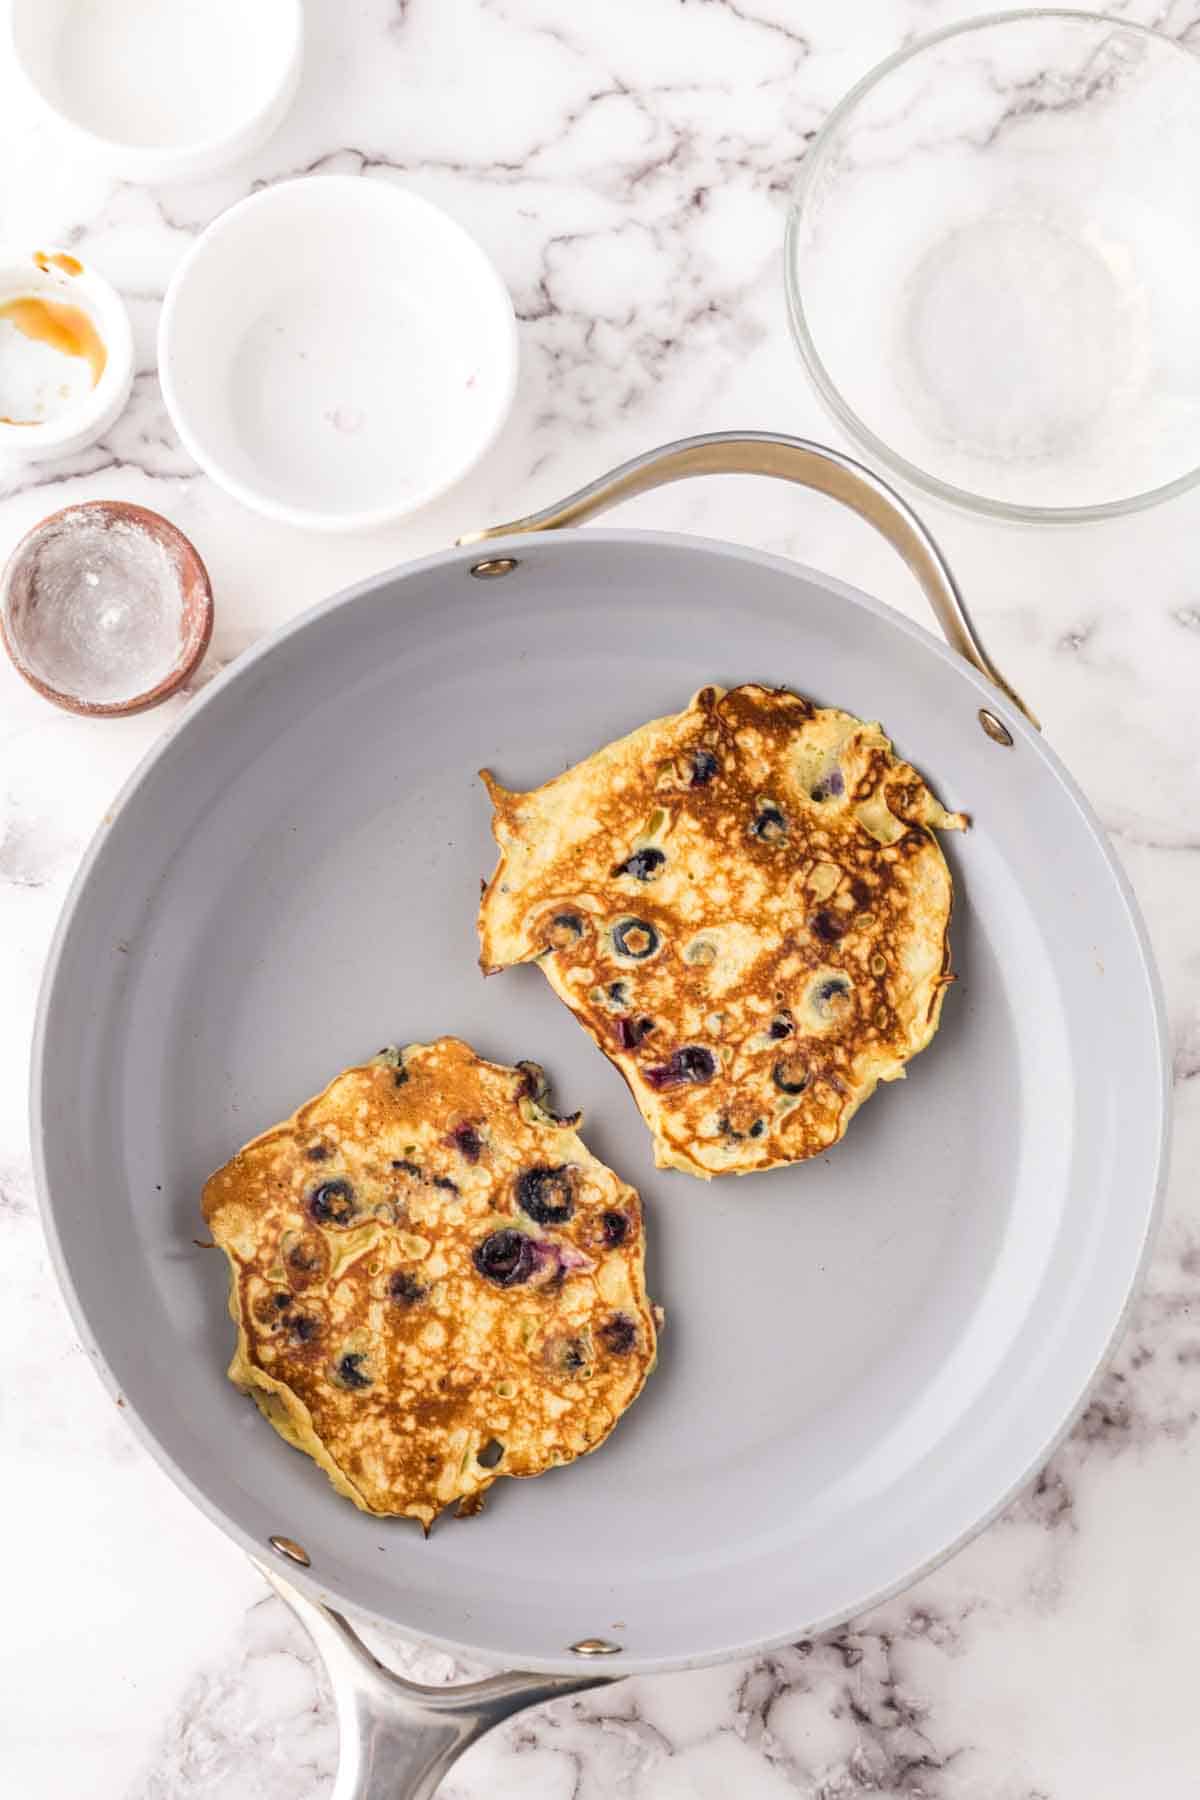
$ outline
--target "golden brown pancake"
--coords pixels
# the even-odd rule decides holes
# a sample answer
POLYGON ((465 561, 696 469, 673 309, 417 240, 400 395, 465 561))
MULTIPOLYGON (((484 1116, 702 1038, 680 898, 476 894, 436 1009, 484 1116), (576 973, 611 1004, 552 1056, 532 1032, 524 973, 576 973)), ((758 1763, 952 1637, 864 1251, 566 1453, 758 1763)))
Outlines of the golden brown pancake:
POLYGON ((936 1031, 950 970, 951 877, 933 828, 963 829, 966 817, 945 812, 914 770, 896 757, 880 727, 783 691, 750 684, 730 691, 706 686, 683 712, 651 722, 530 793, 510 792, 484 770, 501 859, 481 901, 479 927, 485 973, 536 960, 551 985, 625 1077, 654 1137, 656 1162, 703 1177, 761 1170, 811 1157, 834 1145, 878 1082, 895 1080, 936 1031))
POLYGON ((644 1239, 639 1195, 588 1152, 573 1125, 549 1112, 544 1077, 536 1064, 510 1068, 484 1061, 461 1041, 447 1038, 382 1054, 343 1073, 288 1121, 254 1139, 205 1184, 203 1210, 215 1240, 229 1257, 237 1346, 229 1372, 286 1440, 314 1458, 339 1491, 368 1513, 411 1515, 427 1528, 441 1509, 458 1501, 460 1513, 478 1511, 486 1489, 501 1475, 534 1476, 598 1447, 637 1395, 655 1361, 656 1325, 644 1288, 644 1239))

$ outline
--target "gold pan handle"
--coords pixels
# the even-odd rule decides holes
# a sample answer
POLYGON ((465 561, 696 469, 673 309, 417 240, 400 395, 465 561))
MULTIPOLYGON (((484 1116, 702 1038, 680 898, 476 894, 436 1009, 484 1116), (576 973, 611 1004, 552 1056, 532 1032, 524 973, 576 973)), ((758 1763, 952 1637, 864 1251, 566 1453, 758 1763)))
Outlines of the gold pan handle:
POLYGON ((861 464, 832 449, 798 438, 759 432, 727 432, 679 440, 631 460, 555 504, 512 522, 459 537, 458 544, 467 546, 510 535, 563 528, 580 523, 623 500, 688 477, 724 473, 761 474, 796 483, 829 496, 858 514, 892 545, 920 583, 949 645, 1002 692, 1036 728, 1038 720, 991 661, 940 549, 914 511, 888 484, 861 464))

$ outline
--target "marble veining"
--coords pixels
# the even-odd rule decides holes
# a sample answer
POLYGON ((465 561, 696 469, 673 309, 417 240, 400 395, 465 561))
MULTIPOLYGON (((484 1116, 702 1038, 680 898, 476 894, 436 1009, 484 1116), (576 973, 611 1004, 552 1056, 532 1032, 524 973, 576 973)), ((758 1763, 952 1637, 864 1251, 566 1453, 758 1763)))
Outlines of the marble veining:
MULTIPOLYGON (((829 106, 882 55, 980 6, 929 0, 620 0, 588 9, 537 0, 309 0, 310 55, 294 112, 254 161, 216 180, 152 191, 109 180, 0 90, 0 224, 8 241, 76 247, 122 289, 133 317, 139 368, 131 405, 101 444, 57 466, 0 472, 0 555, 45 512, 88 496, 129 498, 163 510, 195 539, 214 576, 217 631, 193 694, 267 630, 343 584, 446 543, 461 529, 521 513, 658 441, 720 427, 774 428, 841 442, 808 389, 787 335, 781 284, 782 215, 795 170, 829 106), (520 321, 523 378, 503 442, 463 488, 404 525, 353 540, 307 538, 244 512, 200 475, 171 432, 153 370, 161 294, 178 259, 215 213, 258 187, 306 171, 406 183, 449 209, 490 251, 512 290, 520 321)), ((1030 696, 1111 833, 1147 916, 1168 993, 1178 1105, 1173 1176, 1153 1265, 1118 1352, 1071 1434, 998 1521, 920 1585, 839 1630, 735 1665, 616 1685, 520 1717, 473 1750, 444 1783, 445 1800, 844 1800, 866 1794, 937 1800, 1109 1800, 1200 1792, 1200 1727, 1192 1694, 1200 1591, 1195 1495, 1200 1463, 1200 990, 1196 695, 1200 688, 1199 494, 1135 518, 1060 534, 994 527, 920 503, 954 563, 996 660, 1030 696)), ((16 1800, 319 1800, 329 1792, 337 1749, 328 1691, 307 1638, 246 1562, 161 1476, 94 1379, 58 1296, 36 1218, 25 1123, 27 1047, 41 965, 75 864, 122 780, 189 701, 119 724, 89 724, 48 708, 0 665, 0 1276, 0 1420, 7 1458, 2 1515, 11 1556, 0 1679, 0 1791, 16 1800)), ((886 551, 810 495, 726 479, 651 496, 625 509, 628 521, 732 537, 829 569, 921 619, 920 599, 886 551)), ((1112 11, 1200 43, 1198 0, 1132 0, 1112 11)), ((379 1646, 394 1665, 427 1681, 464 1680, 480 1671, 398 1639, 379 1646)), ((1005 90, 997 79, 978 133, 1049 101, 1035 81, 1005 90)))

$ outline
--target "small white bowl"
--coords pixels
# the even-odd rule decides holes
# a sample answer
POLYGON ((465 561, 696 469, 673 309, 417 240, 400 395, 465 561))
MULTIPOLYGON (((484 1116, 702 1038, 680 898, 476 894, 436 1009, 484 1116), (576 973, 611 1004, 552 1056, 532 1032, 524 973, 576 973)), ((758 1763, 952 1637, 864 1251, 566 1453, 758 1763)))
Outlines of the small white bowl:
POLYGON ((51 246, 31 252, 0 249, 0 464, 35 461, 74 453, 103 436, 128 402, 134 374, 134 345, 128 313, 120 296, 110 284, 71 253, 51 246), (104 365, 92 386, 85 360, 28 337, 2 315, 7 303, 29 299, 43 302, 53 319, 59 308, 78 309, 90 323, 104 350, 104 365))
POLYGON ((34 96, 62 128, 117 175, 148 184, 189 179, 214 172, 257 150, 278 127, 294 98, 303 58, 303 0, 8 0, 8 37, 13 59, 34 96))
POLYGON ((159 375, 167 407, 183 445, 208 474, 243 504, 293 525, 341 531, 374 527, 408 514, 445 492, 476 464, 502 429, 516 388, 517 338, 512 300, 488 257, 460 226, 431 204, 403 188, 369 177, 316 176, 273 186, 230 208, 205 231, 183 260, 168 289, 158 332, 159 375))

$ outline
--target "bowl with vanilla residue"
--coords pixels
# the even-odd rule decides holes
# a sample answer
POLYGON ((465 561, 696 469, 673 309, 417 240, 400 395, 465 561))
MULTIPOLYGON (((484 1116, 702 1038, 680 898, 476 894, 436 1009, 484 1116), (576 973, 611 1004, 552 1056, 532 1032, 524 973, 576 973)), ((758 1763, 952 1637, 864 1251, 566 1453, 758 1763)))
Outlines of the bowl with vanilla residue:
POLYGON ((57 457, 78 451, 102 436, 116 420, 128 400, 134 372, 133 333, 124 303, 111 285, 70 251, 50 245, 30 251, 0 250, 0 465, 57 457))

